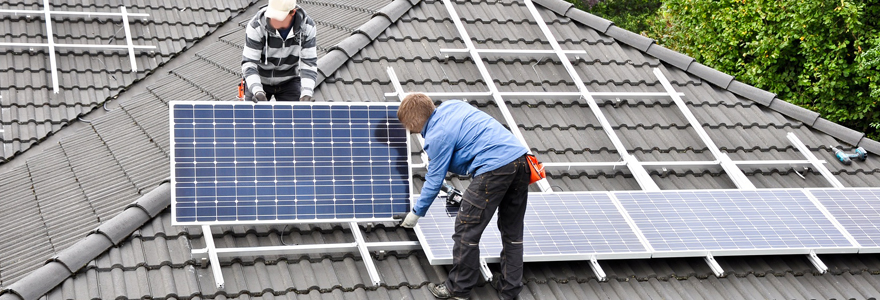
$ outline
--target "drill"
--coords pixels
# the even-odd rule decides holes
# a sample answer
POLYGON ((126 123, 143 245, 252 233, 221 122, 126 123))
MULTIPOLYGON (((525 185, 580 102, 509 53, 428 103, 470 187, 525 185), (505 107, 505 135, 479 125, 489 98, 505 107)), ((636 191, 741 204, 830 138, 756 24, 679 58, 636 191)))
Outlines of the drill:
POLYGON ((450 184, 444 184, 440 187, 442 191, 446 192, 447 196, 446 197, 446 206, 452 206, 457 207, 461 205, 461 202, 463 195, 460 191, 456 189, 450 184))
POLYGON ((857 159, 860 161, 865 161, 867 157, 867 153, 864 148, 860 147, 854 149, 855 154, 845 154, 842 150, 838 148, 834 148, 835 152, 835 157, 841 162, 846 165, 851 165, 853 159, 857 159))

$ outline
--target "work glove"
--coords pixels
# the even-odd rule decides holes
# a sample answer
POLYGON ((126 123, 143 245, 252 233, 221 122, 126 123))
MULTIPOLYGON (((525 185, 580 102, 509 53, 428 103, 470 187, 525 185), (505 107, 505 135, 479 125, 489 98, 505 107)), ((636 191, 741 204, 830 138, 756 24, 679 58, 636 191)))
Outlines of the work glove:
POLYGON ((404 220, 398 225, 405 228, 412 228, 417 224, 418 220, 420 217, 414 213, 412 212, 408 212, 410 213, 403 213, 393 217, 395 218, 393 219, 400 219, 404 220))
POLYGON ((256 103, 259 101, 268 101, 264 91, 257 91, 252 98, 253 102, 256 103))
POLYGON ((300 98, 301 103, 302 102, 309 102, 313 101, 312 97, 307 95, 305 95, 300 98))

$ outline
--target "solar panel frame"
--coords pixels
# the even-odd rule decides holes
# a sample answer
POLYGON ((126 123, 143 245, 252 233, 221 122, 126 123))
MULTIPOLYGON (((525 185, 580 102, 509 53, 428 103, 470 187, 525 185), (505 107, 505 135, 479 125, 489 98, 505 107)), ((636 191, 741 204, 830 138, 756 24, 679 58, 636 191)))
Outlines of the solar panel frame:
MULTIPOLYGON (((393 221, 392 215, 410 210, 410 194, 412 190, 412 181, 411 158, 409 153, 411 144, 409 132, 405 130, 401 137, 405 138, 406 145, 399 147, 403 151, 407 166, 400 169, 406 169, 405 180, 405 186, 407 190, 407 195, 404 199, 406 203, 406 210, 396 211, 394 207, 400 206, 399 199, 388 199, 391 211, 387 217, 365 217, 297 219, 269 220, 243 220, 221 221, 205 221, 183 222, 178 220, 178 211, 177 191, 178 183, 176 173, 177 158, 175 148, 176 139, 175 132, 175 107, 180 106, 210 105, 215 106, 221 105, 240 106, 271 106, 274 113, 276 106, 306 106, 313 107, 320 106, 324 107, 339 106, 353 107, 358 106, 370 107, 383 106, 387 108, 400 106, 400 102, 265 102, 257 104, 247 102, 215 101, 170 101, 169 106, 169 117, 170 139, 172 150, 170 154, 171 179, 172 217, 172 225, 232 225, 255 224, 295 224, 353 222, 382 222, 393 221)), ((354 198, 352 199, 352 206, 356 206, 354 198)), ((370 160, 371 169, 374 165, 370 160)), ((389 148, 389 153, 395 148, 389 148)), ((388 176, 395 176, 390 172, 388 176)), ((352 134, 352 138, 357 137, 352 134)), ((316 210, 315 215, 319 215, 316 210)))
MULTIPOLYGON (((633 226, 620 211, 620 207, 609 198, 607 192, 556 192, 552 193, 530 193, 529 204, 525 221, 524 236, 527 244, 524 250, 524 262, 562 261, 577 261, 595 259, 641 259, 650 258, 651 254, 642 238, 633 226), (530 250, 530 233, 538 230, 528 222, 545 221, 535 219, 536 213, 535 209, 546 209, 550 206, 543 203, 548 200, 545 196, 559 195, 562 201, 573 201, 569 196, 586 195, 592 197, 586 201, 601 201, 603 197, 609 202, 600 205, 606 210, 600 216, 615 218, 606 222, 626 227, 614 232, 627 244, 615 244, 619 247, 631 248, 632 251, 621 252, 609 251, 575 251, 566 253, 538 254, 530 250)), ((415 229, 417 236, 430 264, 435 265, 451 264, 452 233, 454 232, 454 216, 431 217, 433 213, 442 213, 446 209, 444 200, 439 196, 432 205, 426 217, 421 218, 415 229), (443 247, 435 247, 437 239, 442 239, 443 247)), ((481 252, 481 257, 490 263, 500 261, 500 252, 501 248, 500 237, 496 224, 497 216, 497 211, 484 232, 480 242, 481 252)), ((552 253, 555 247, 560 253, 565 248, 571 249, 575 246, 579 245, 595 249, 605 247, 600 241, 586 239, 582 241, 572 241, 571 245, 565 244, 556 247, 540 246, 535 250, 549 249, 552 253)), ((575 216, 562 216, 570 221, 583 223, 569 223, 568 228, 579 225, 589 227, 588 219, 577 220, 575 216)), ((555 220, 547 219, 551 226, 561 229, 560 224, 552 224, 555 220)), ((615 235, 603 235, 599 232, 592 234, 605 237, 615 237, 615 235)), ((564 214, 573 214, 571 210, 560 212, 564 214)), ((584 205, 586 212, 586 207, 594 203, 588 202, 584 205)), ((587 235, 591 234, 581 231, 580 235, 587 235)), ((607 220, 597 220, 601 223, 607 220)), ((611 248, 616 246, 607 246, 611 248)))
POLYGON ((804 191, 816 201, 819 206, 844 230, 852 241, 859 246, 859 253, 880 253, 880 188, 809 188, 804 191))
POLYGON ((645 236, 653 250, 652 257, 660 258, 665 257, 704 257, 710 255, 716 256, 774 255, 803 254, 809 254, 813 251, 818 254, 847 253, 858 253, 858 247, 849 241, 850 245, 824 247, 820 246, 812 247, 787 247, 742 249, 744 248, 730 249, 725 248, 690 250, 664 250, 653 236, 655 232, 650 232, 651 228, 645 225, 643 219, 633 215, 633 210, 629 201, 635 201, 631 199, 621 199, 621 195, 651 193, 703 193, 726 192, 777 192, 800 193, 809 202, 807 208, 811 206, 817 210, 812 213, 818 213, 829 223, 823 225, 828 230, 833 229, 840 233, 840 238, 845 238, 846 231, 833 225, 832 219, 828 218, 813 201, 810 201, 805 192, 800 189, 761 189, 756 191, 740 190, 669 190, 656 192, 638 191, 620 191, 610 192, 611 196, 620 201, 626 214, 630 216, 636 223, 637 227, 645 236))

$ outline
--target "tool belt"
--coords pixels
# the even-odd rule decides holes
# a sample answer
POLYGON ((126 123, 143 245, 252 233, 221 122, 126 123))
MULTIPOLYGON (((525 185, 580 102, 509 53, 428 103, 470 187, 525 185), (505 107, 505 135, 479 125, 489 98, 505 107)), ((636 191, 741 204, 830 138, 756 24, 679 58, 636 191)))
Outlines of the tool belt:
POLYGON ((539 162, 535 156, 531 154, 525 154, 528 162, 531 175, 530 180, 530 185, 542 179, 546 178, 546 173, 543 164, 539 162))

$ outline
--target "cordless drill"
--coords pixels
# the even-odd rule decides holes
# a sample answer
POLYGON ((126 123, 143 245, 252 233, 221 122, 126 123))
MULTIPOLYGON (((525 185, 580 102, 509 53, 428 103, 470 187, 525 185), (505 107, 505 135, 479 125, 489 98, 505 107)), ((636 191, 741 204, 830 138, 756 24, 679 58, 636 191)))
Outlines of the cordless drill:
POLYGON ((453 206, 457 207, 461 205, 461 202, 463 195, 460 191, 456 189, 450 184, 443 184, 440 189, 447 194, 446 199, 446 206, 453 206))
POLYGON ((846 165, 851 165, 853 159, 857 159, 861 161, 865 161, 867 157, 867 153, 864 148, 860 147, 854 149, 855 154, 849 154, 845 153, 840 149, 835 147, 835 157, 841 162, 846 165))

